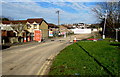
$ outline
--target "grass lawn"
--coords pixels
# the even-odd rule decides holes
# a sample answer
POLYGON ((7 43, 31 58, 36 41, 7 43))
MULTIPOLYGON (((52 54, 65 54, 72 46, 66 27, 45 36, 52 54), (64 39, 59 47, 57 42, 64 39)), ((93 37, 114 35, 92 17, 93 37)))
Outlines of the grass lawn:
POLYGON ((120 61, 118 61, 120 57, 119 56, 120 51, 120 47, 117 46, 120 46, 120 43, 111 42, 107 41, 99 41, 95 42, 91 41, 81 41, 76 43, 75 43, 67 47, 58 54, 58 56, 56 56, 55 60, 54 60, 50 70, 49 75, 76 75, 87 76, 91 75, 89 76, 94 76, 98 75, 98 76, 102 75, 100 76, 109 75, 115 75, 117 76, 120 72, 120 68, 118 64, 120 63, 120 61))

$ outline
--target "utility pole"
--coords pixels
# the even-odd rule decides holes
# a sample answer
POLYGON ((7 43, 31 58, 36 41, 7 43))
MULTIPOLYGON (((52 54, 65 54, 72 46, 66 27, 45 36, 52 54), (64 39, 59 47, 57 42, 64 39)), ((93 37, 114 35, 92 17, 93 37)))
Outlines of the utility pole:
MULTIPOLYGON (((58 28, 60 25, 60 18, 59 20, 60 16, 59 15, 60 11, 59 10, 55 12, 58 14, 58 28)), ((58 32, 60 32, 60 29, 58 29, 58 32)))
POLYGON ((59 17, 60 19, 59 15, 60 11, 59 10, 55 12, 58 14, 58 27, 60 22, 59 17))

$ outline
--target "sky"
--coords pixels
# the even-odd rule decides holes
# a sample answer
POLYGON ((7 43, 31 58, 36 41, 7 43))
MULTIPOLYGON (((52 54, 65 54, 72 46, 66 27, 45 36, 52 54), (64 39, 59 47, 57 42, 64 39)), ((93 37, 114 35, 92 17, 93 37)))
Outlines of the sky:
POLYGON ((57 24, 57 18, 58 20, 57 16, 58 18, 56 11, 59 10, 60 12, 60 24, 67 24, 80 23, 84 23, 89 24, 98 23, 99 21, 96 16, 94 12, 91 9, 95 7, 96 7, 96 3, 99 2, 104 1, 102 0, 90 0, 92 1, 88 0, 86 0, 82 1, 84 0, 78 1, 80 0, 74 0, 74 2, 71 0, 64 0, 58 1, 60 0, 55 1, 55 0, 54 1, 50 0, 38 0, 40 1, 36 0, 2 0, 1 4, 0 2, 0 7, 2 10, 1 14, 0 15, 7 17, 9 17, 15 20, 25 20, 29 18, 43 18, 49 23, 57 24))

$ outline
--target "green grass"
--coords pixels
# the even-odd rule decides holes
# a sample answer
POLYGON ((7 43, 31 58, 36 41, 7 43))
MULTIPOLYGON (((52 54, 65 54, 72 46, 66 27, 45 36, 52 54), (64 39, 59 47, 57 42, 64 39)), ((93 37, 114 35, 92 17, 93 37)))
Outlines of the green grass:
MULTIPOLYGON (((120 50, 117 46, 109 45, 111 44, 110 42, 106 41, 90 42, 92 41, 88 42, 86 41, 82 41, 77 43, 75 43, 67 47, 63 50, 58 55, 53 62, 53 63, 50 70, 49 75, 92 75, 90 76, 97 75, 109 75, 109 73, 104 70, 104 68, 97 63, 94 59, 94 58, 100 62, 102 66, 103 65, 106 68, 113 74, 111 75, 118 75, 119 72, 117 71, 119 70, 118 63, 119 62, 118 59, 119 54, 120 50), (88 55, 82 48, 83 48, 88 52, 91 56, 88 55), (82 46, 82 47, 81 49, 81 47, 78 46, 82 46), (91 57, 92 55, 94 57, 91 57)), ((112 44, 116 45, 116 43, 112 43, 112 44)), ((120 44, 119 42, 118 45, 120 44)))
POLYGON ((95 58, 104 66, 114 75, 118 75, 119 71, 118 73, 119 69, 118 64, 120 62, 118 61, 119 59, 120 48, 119 50, 117 46, 112 46, 114 45, 118 45, 116 44, 120 45, 120 43, 114 43, 116 42, 112 43, 111 43, 107 41, 97 41, 99 42, 94 42, 90 43, 86 42, 79 42, 78 44, 88 51, 88 53, 89 53, 95 58))

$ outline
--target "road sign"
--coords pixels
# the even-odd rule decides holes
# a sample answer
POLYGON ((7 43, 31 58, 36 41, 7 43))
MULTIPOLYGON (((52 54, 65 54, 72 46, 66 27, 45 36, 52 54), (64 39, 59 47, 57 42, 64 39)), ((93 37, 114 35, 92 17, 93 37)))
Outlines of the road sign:
POLYGON ((41 39, 42 35, 41 30, 34 30, 34 40, 40 42, 41 42, 41 39))

